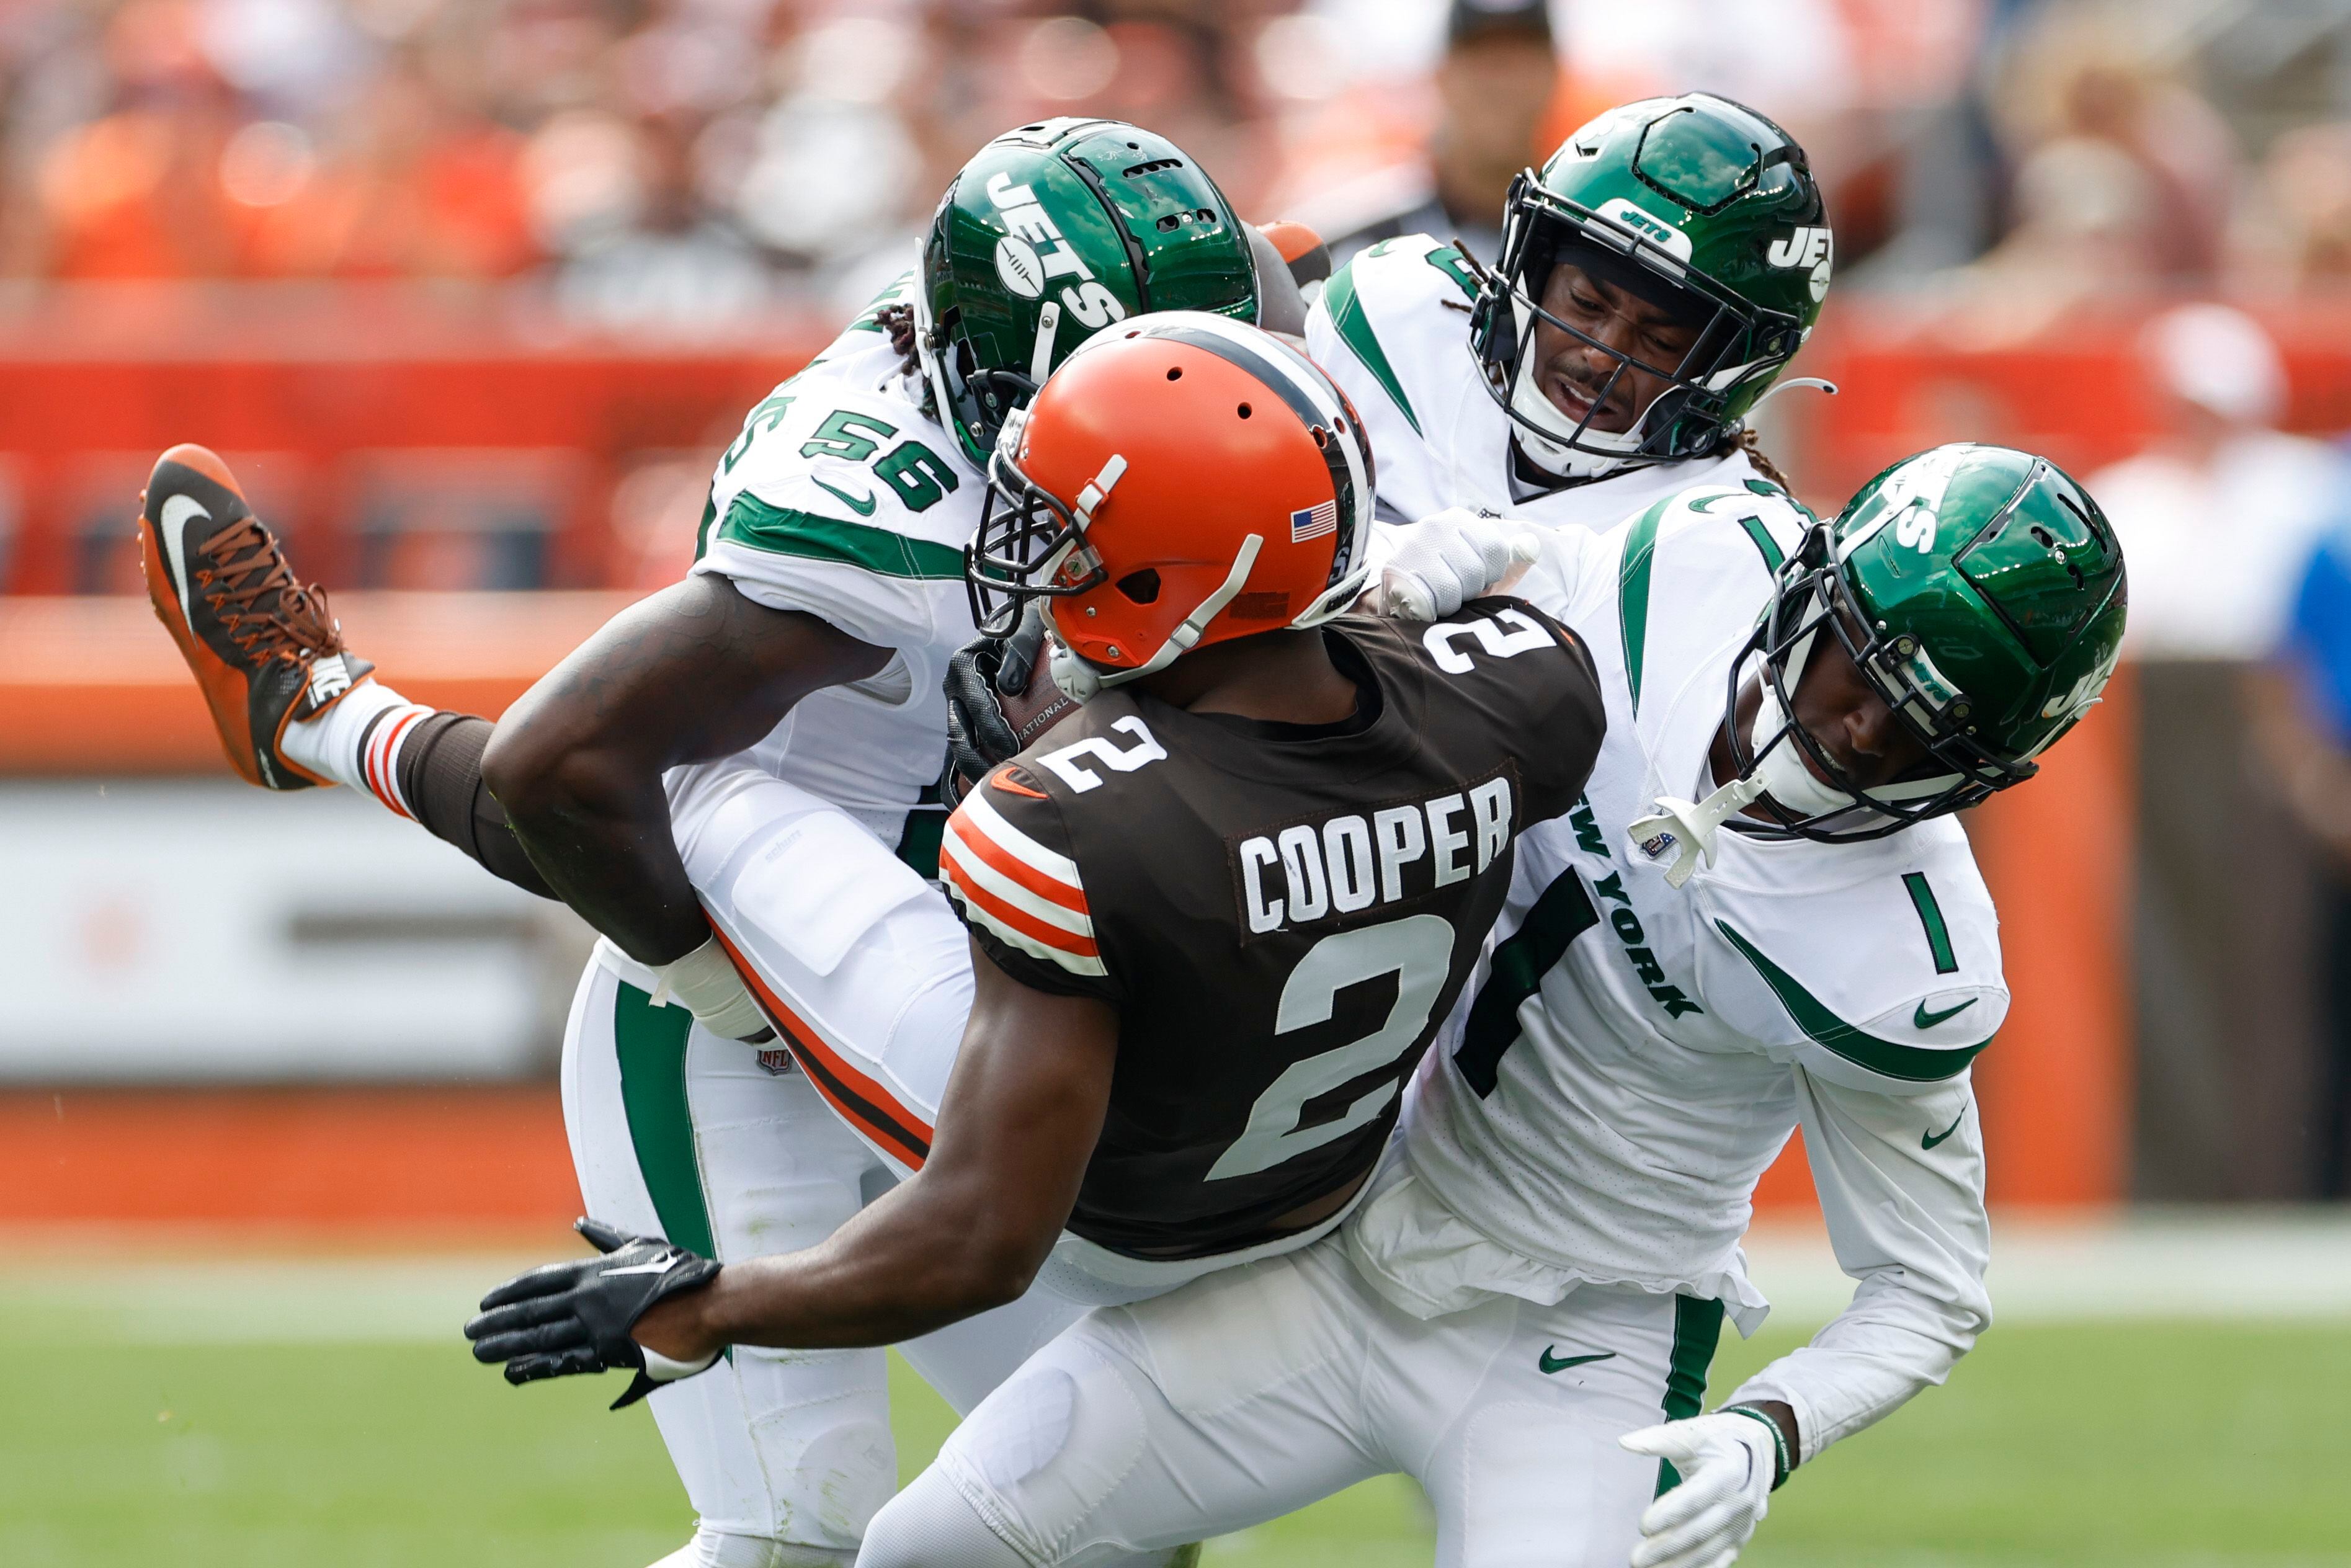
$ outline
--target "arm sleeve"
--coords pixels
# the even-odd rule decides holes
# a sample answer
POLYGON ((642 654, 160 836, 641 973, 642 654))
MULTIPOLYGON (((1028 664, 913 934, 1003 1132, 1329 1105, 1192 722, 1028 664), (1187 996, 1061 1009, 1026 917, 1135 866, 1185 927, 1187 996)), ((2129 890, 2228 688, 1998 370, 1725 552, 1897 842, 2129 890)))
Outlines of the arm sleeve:
POLYGON ((1799 1071, 1797 1080, 1806 1151, 1838 1263, 1858 1284, 1850 1304, 1803 1347, 1770 1364, 1735 1391, 1732 1402, 1781 1399, 1794 1409, 1805 1462, 1840 1439, 1879 1420, 1927 1386, 1941 1384, 1991 1319, 1983 1280, 1989 1254, 1983 1162, 1971 1087, 1966 1075, 1929 1094, 1898 1098, 1838 1086, 1799 1071))
POLYGON ((1026 986, 1054 994, 1085 996, 1117 1005, 1120 988, 1105 965, 1082 878, 1051 799, 1027 783, 1018 765, 1006 765, 967 795, 948 821, 940 848, 943 885, 978 947, 998 968, 1026 986))

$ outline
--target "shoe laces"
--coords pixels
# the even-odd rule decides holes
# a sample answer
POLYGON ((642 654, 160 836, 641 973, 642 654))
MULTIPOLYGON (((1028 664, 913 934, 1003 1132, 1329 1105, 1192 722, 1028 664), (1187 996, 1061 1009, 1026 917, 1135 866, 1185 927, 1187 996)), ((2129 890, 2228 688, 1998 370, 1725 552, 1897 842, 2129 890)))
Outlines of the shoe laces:
POLYGON ((198 584, 232 642, 255 659, 284 658, 293 660, 340 652, 340 638, 323 588, 297 581, 276 538, 256 519, 248 516, 221 528, 198 547, 209 565, 197 572, 198 584))

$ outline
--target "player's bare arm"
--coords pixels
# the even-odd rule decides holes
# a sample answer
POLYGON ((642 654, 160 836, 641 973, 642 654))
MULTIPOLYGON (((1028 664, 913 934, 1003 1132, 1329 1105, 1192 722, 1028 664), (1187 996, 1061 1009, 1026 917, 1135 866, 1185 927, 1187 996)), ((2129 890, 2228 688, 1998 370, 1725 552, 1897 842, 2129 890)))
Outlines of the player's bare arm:
POLYGON ((878 1344, 913 1337, 1018 1298, 1033 1280, 1069 1217, 1107 1108, 1118 1030, 1116 1012, 1092 998, 1053 995, 1022 985, 975 953, 975 1004, 948 1089, 931 1156, 920 1173, 871 1206, 816 1249, 729 1265, 705 1289, 674 1296, 649 1312, 634 1331, 639 1342, 677 1361, 695 1362, 730 1343, 824 1347, 878 1344))
POLYGON ((641 963, 671 963, 709 941, 709 930, 673 840, 662 775, 669 767, 730 755, 764 737, 795 704, 817 689, 872 675, 890 655, 809 615, 756 605, 723 578, 699 573, 622 612, 528 692, 499 723, 481 762, 485 779, 548 883, 589 922, 641 963))
MULTIPOLYGON (((1019 983, 975 950, 975 1003, 943 1102, 929 1157, 917 1174, 813 1249, 734 1263, 641 1309, 614 1307, 596 1260, 536 1270, 485 1298, 485 1312, 466 1326, 479 1360, 507 1363, 509 1380, 639 1364, 642 1346, 684 1369, 697 1369, 729 1343, 821 1349, 887 1343, 922 1334, 1018 1298, 1028 1288, 1071 1215, 1108 1107, 1119 1035, 1117 1011, 1093 998, 1053 994, 1019 983), (554 1361, 596 1342, 598 1323, 605 1324, 592 1364, 554 1361)), ((1353 714, 1360 693, 1333 663, 1318 632, 1289 630, 1208 646, 1144 678, 1155 696, 1192 711, 1298 724, 1334 723, 1353 714)), ((1283 1228, 1313 1224, 1345 1201, 1361 1179, 1303 1211, 1282 1216, 1283 1228)), ((639 1291, 633 1260, 618 1292, 639 1291)))

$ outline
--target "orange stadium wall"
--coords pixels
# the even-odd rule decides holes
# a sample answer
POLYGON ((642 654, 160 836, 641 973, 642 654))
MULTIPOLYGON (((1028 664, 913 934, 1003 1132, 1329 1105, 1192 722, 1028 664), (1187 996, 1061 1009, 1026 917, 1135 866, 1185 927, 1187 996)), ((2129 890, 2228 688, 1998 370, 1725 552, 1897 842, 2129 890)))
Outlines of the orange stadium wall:
MULTIPOLYGON (((539 349, 487 334, 472 342, 432 339, 410 353, 381 341, 362 354, 75 358, 54 342, 0 347, 0 470, 12 507, 4 583, 22 599, 0 598, 0 775, 219 772, 201 710, 137 600, 43 598, 67 586, 70 532, 94 475, 132 478, 119 498, 124 525, 147 453, 193 436, 231 451, 291 455, 307 527, 328 527, 354 457, 402 450, 564 451, 580 465, 554 555, 557 595, 339 597, 344 619, 413 695, 493 715, 629 594, 611 588, 611 480, 640 449, 696 450, 705 467, 750 402, 809 350, 783 335, 756 352, 695 355, 539 349)), ((485 1090, 14 1091, 0 1094, 0 1220, 408 1218, 563 1218, 573 1204, 551 1092, 528 1085, 485 1090)), ((2047 781, 1978 810, 1968 824, 2003 916, 2003 949, 2015 1002, 2003 1035, 1977 1069, 1996 1200, 2009 1204, 2108 1205, 2128 1191, 2133 1079, 2130 917, 2136 767, 2132 680, 2125 674, 2100 715, 2049 758, 2047 781)), ((1899 455, 1961 435, 2033 445, 2079 471, 2128 454, 2148 429, 2126 319, 2068 324, 2064 341, 1970 348, 1897 316, 1852 310, 1820 336, 1802 366, 1844 387, 1774 432, 1771 444, 1814 504, 1827 503, 1899 455)), ((2351 424, 2351 311, 2285 333, 2297 426, 2330 432, 2351 424)), ((1810 1204, 1800 1146, 1790 1148, 1760 1195, 1767 1210, 1810 1204)))

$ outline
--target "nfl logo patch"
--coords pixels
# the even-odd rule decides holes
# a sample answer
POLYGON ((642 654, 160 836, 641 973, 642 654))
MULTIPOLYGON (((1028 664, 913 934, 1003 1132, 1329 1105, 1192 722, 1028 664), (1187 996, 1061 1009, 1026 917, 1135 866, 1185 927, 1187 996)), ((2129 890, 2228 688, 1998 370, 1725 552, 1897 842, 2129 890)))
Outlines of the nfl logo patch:
POLYGON ((759 1066, 770 1074, 779 1076, 789 1075, 797 1069, 789 1050, 778 1048, 760 1051, 757 1058, 759 1066))
POLYGON ((1290 514, 1290 538, 1294 544, 1335 533, 1337 506, 1335 499, 1290 514))
POLYGON ((1641 841, 1637 846, 1646 856, 1653 861, 1662 857, 1676 845, 1677 840, 1672 832, 1661 831, 1647 839, 1641 841))

